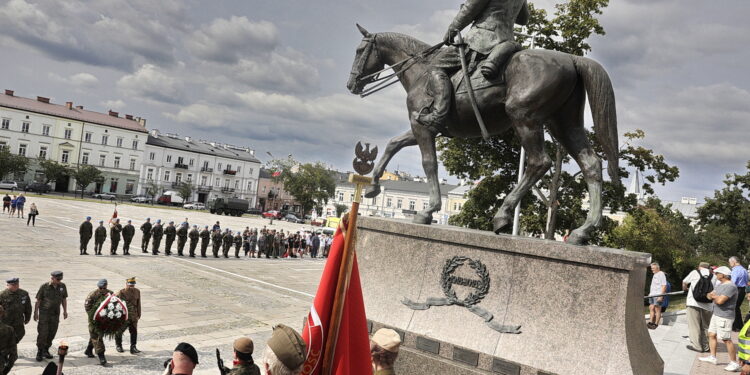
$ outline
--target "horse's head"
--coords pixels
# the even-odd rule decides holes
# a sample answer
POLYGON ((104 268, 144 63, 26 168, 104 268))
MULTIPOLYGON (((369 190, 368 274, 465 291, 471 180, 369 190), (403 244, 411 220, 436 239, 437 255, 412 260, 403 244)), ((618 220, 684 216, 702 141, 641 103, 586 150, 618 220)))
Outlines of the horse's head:
POLYGON ((357 24, 358 29, 362 33, 363 37, 362 41, 357 48, 355 57, 347 86, 350 92, 354 94, 360 94, 364 89, 366 85, 374 81, 375 77, 372 74, 384 68, 384 64, 379 57, 376 41, 377 34, 371 34, 361 26, 357 24))

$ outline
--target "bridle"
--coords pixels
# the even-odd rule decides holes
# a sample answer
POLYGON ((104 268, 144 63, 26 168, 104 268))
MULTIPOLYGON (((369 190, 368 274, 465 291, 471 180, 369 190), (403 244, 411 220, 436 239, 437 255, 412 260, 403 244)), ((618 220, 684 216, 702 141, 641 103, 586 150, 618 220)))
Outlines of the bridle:
POLYGON ((364 70, 372 52, 374 50, 377 61, 380 61, 379 51, 376 45, 376 39, 377 33, 372 35, 364 37, 363 40, 366 44, 365 48, 358 62, 356 69, 352 70, 351 75, 355 76, 356 83, 361 83, 365 86, 372 83, 381 82, 373 86, 364 90, 360 93, 360 97, 365 97, 384 89, 398 82, 400 74, 407 70, 420 60, 434 51, 443 46, 442 42, 435 45, 405 59, 395 63, 390 66, 373 73, 364 76, 360 76, 364 70), (393 73, 383 76, 379 75, 388 70, 393 70, 393 73))

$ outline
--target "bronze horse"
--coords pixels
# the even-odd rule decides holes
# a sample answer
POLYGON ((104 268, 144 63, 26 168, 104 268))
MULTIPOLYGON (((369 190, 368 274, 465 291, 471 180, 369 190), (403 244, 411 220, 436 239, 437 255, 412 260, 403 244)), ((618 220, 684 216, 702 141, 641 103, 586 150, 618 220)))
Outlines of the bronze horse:
MULTIPOLYGON (((505 86, 496 86, 476 91, 477 100, 490 135, 499 135, 513 128, 527 154, 527 166, 521 182, 507 195, 493 219, 493 227, 496 233, 511 222, 514 209, 518 202, 549 169, 552 163, 544 148, 544 130, 546 126, 551 136, 561 143, 579 166, 588 187, 590 207, 585 223, 571 233, 568 243, 584 244, 602 220, 602 161, 593 149, 584 130, 584 106, 587 93, 594 122, 594 131, 608 161, 608 173, 613 182, 619 183, 618 140, 614 92, 609 77, 601 65, 591 59, 549 50, 525 50, 515 54, 508 63, 505 72, 505 86)), ((361 94, 367 85, 375 81, 373 74, 384 68, 409 60, 408 68, 398 71, 398 79, 407 92, 407 105, 412 129, 390 140, 373 173, 373 184, 366 190, 366 196, 372 198, 380 193, 379 179, 393 156, 404 147, 418 145, 421 152, 423 168, 430 185, 430 199, 427 208, 414 216, 414 223, 428 224, 432 223, 432 214, 441 209, 441 201, 435 140, 438 134, 416 121, 412 114, 431 104, 432 98, 428 95, 427 78, 430 56, 421 56, 430 46, 412 37, 396 33, 370 33, 358 25, 364 37, 357 50, 347 88, 354 94, 361 94)), ((454 94, 446 127, 451 136, 465 138, 481 138, 481 132, 467 94, 454 94)))

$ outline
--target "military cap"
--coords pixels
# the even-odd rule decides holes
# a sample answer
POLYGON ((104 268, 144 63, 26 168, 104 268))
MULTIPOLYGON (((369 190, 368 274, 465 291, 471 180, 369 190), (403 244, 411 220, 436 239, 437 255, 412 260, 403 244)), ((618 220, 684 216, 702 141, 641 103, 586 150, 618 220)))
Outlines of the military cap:
POLYGON ((210 226, 206 225, 205 224, 204 228, 208 228, 210 226))
POLYGON ((61 271, 52 271, 50 275, 58 279, 62 279, 63 277, 63 272, 61 271))
POLYGON ((6 283, 9 284, 18 284, 19 282, 19 278, 15 277, 10 278, 6 279, 6 283))
POLYGON ((133 221, 131 220, 127 220, 127 223, 131 223, 133 221))
POLYGON ((240 337, 234 341, 233 345, 233 349, 239 353, 248 354, 252 354, 254 350, 254 343, 250 338, 246 337, 240 337))
POLYGON ((375 332, 371 340, 376 344, 382 348, 390 352, 398 353, 401 342, 400 335, 395 331, 391 329, 385 328, 381 328, 375 332))
POLYGON ((176 348, 173 350, 176 352, 180 352, 186 355, 195 365, 199 364, 198 359, 198 355, 196 350, 192 345, 188 343, 183 342, 178 344, 176 348))
POLYGON ((278 358, 288 369, 293 370, 297 369, 305 362, 306 356, 306 345, 299 333, 293 329, 283 324, 278 324, 273 330, 272 335, 267 344, 278 358))
POLYGON ((103 224, 103 220, 99 220, 99 223, 102 224, 103 224))
POLYGON ((136 277, 131 277, 126 280, 127 284, 131 285, 135 285, 136 283, 136 277))
POLYGON ((97 282, 97 286, 100 288, 104 288, 108 285, 108 281, 105 279, 101 279, 97 282))
POLYGON ((170 221, 169 224, 174 224, 174 221, 170 221))
POLYGON ((197 225, 193 225, 193 228, 197 228, 198 226, 197 225))

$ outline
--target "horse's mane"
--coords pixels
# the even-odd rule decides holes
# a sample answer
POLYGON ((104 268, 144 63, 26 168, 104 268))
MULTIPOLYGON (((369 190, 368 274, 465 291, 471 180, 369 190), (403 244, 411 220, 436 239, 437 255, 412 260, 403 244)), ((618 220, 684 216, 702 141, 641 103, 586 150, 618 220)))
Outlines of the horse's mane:
POLYGON ((418 39, 408 35, 395 32, 382 32, 384 33, 377 33, 378 39, 384 40, 384 42, 394 45, 395 44, 402 46, 404 51, 411 54, 418 53, 427 49, 431 46, 419 40, 418 39))

